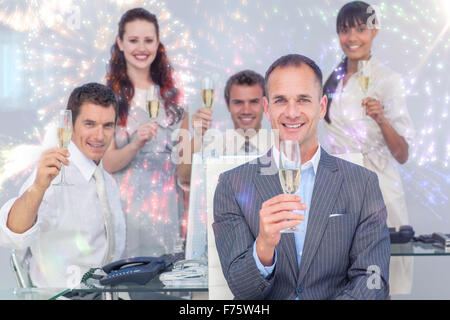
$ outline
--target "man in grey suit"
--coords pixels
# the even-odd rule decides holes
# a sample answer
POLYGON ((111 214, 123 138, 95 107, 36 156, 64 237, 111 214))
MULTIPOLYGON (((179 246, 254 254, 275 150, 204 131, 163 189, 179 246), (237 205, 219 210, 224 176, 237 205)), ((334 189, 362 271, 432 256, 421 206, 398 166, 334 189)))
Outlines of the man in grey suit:
POLYGON ((273 130, 278 130, 280 138, 299 141, 302 159, 302 177, 299 191, 295 194, 283 194, 278 173, 279 142, 275 140, 275 146, 263 157, 224 173, 220 176, 214 199, 214 230, 216 245, 224 274, 230 288, 236 299, 387 299, 389 292, 389 270, 390 242, 386 220, 387 214, 376 174, 364 168, 327 154, 318 144, 317 125, 326 113, 327 97, 322 95, 322 74, 318 66, 309 58, 299 55, 287 55, 276 60, 266 72, 266 96, 264 100, 264 110, 273 130), (304 232, 280 233, 283 229, 301 224, 304 232))

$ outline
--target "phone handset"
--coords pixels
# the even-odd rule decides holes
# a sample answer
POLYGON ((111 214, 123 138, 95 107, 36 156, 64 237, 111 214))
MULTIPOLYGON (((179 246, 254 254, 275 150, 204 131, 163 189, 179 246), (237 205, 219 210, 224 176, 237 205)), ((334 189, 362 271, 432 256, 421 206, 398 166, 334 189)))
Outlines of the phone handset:
POLYGON ((153 257, 133 257, 116 261, 104 266, 102 269, 107 275, 100 280, 100 284, 105 285, 116 285, 124 283, 128 283, 145 284, 155 277, 158 273, 166 268, 166 263, 163 258, 153 257))
POLYGON ((133 258, 128 258, 112 262, 111 263, 106 265, 102 268, 105 273, 109 273, 114 270, 117 270, 121 268, 127 266, 138 265, 147 264, 159 258, 151 257, 131 257, 133 258))

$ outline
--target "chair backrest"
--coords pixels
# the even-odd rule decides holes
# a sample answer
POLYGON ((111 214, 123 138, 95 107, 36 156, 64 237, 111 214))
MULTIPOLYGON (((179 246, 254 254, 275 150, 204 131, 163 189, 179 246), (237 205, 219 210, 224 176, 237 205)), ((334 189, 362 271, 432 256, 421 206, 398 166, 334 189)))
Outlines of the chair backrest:
POLYGON ((213 202, 215 190, 217 185, 219 176, 221 173, 234 168, 257 157, 257 155, 248 155, 244 156, 224 156, 216 158, 206 158, 206 171, 207 181, 206 185, 207 199, 207 232, 208 254, 208 282, 209 300, 226 300, 233 299, 234 297, 223 274, 219 258, 216 247, 214 234, 212 228, 212 223, 214 222, 213 207, 213 202))
POLYGON ((199 153, 195 153, 192 158, 191 179, 189 194, 189 202, 188 217, 186 237, 185 259, 189 260, 196 259, 200 259, 207 256, 207 229, 206 222, 207 218, 206 205, 206 173, 205 166, 202 161, 202 157, 199 153))
POLYGON ((27 262, 30 256, 31 256, 31 252, 29 248, 24 251, 21 251, 14 249, 11 250, 10 261, 11 267, 13 271, 16 281, 18 288, 32 288, 33 286, 29 274, 27 266, 27 262))

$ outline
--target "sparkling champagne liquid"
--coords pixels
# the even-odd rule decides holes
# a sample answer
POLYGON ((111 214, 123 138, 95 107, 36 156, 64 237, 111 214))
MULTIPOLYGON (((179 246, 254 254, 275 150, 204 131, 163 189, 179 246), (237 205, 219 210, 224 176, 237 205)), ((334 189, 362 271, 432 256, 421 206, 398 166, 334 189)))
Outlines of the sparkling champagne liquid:
POLYGON ((159 111, 159 100, 154 100, 150 101, 147 101, 147 111, 151 119, 156 119, 158 115, 159 111))
POLYGON ((202 98, 204 106, 208 108, 211 108, 213 104, 214 94, 214 89, 202 89, 202 98))
POLYGON ((69 144, 71 140, 72 133, 72 129, 70 128, 58 128, 58 143, 60 148, 67 149, 69 144))
POLYGON ((369 77, 365 76, 360 76, 358 79, 358 80, 360 87, 365 94, 366 94, 368 89, 369 83, 369 77))
POLYGON ((281 185, 283 189, 284 193, 292 194, 296 193, 298 189, 300 184, 301 174, 301 170, 299 169, 279 169, 279 174, 281 185))

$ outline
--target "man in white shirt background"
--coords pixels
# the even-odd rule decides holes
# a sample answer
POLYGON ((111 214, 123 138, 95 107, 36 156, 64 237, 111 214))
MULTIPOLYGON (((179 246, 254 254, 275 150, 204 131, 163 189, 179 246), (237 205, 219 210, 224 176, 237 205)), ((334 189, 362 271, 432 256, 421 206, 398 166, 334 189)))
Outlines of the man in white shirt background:
POLYGON ((67 150, 59 148, 53 148, 42 153, 37 167, 22 187, 18 197, 10 200, 0 209, 0 245, 20 249, 30 248, 32 256, 29 262, 30 268, 30 279, 36 287, 67 287, 79 281, 74 276, 80 278, 90 267, 98 267, 104 264, 121 258, 125 241, 125 225, 123 213, 121 208, 118 188, 111 176, 103 169, 101 160, 113 137, 117 113, 117 100, 112 90, 99 83, 89 83, 76 88, 71 94, 66 108, 73 111, 73 129, 72 140, 67 150), (59 182, 62 165, 65 165, 65 177, 70 186, 55 186, 55 182, 59 182))
POLYGON ((272 134, 271 130, 262 129, 263 108, 263 98, 265 94, 265 82, 263 76, 252 70, 242 70, 229 77, 224 88, 224 99, 234 127, 223 132, 210 128, 213 120, 213 108, 200 108, 192 117, 191 122, 194 129, 195 139, 202 140, 204 145, 191 143, 190 147, 193 151, 191 156, 182 158, 192 160, 188 163, 181 163, 178 168, 178 174, 179 182, 184 189, 189 191, 189 205, 186 247, 186 259, 204 257, 207 253, 206 247, 207 231, 206 223, 207 209, 207 184, 205 158, 202 153, 217 156, 226 155, 227 159, 222 159, 225 163, 238 164, 245 159, 232 157, 238 155, 247 155, 251 156, 266 153, 272 143, 272 134))
POLYGON ((227 82, 224 91, 224 96, 227 107, 234 125, 234 131, 227 131, 223 148, 223 154, 235 155, 241 153, 263 153, 267 151, 270 146, 270 134, 267 136, 268 131, 261 130, 261 124, 263 117, 263 106, 262 102, 265 94, 264 78, 259 74, 251 70, 245 70, 232 75, 227 82))

